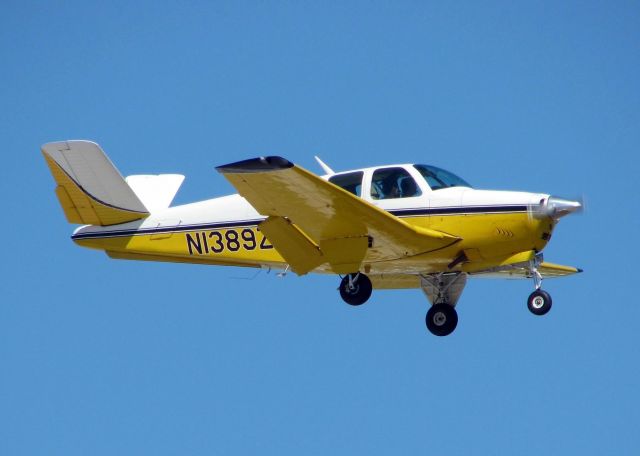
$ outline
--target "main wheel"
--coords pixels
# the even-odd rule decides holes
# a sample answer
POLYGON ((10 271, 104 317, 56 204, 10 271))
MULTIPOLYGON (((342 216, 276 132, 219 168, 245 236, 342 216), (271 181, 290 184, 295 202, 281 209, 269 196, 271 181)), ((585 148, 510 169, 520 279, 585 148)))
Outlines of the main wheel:
POLYGON ((455 308, 447 304, 434 304, 428 311, 426 317, 426 326, 431 333, 437 336, 447 336, 455 330, 458 322, 458 316, 455 308))
POLYGON ((544 315, 550 311, 552 304, 552 300, 550 294, 543 290, 539 289, 529 295, 527 302, 528 309, 534 314, 539 316, 544 315))
POLYGON ((341 281, 339 289, 342 299, 347 303, 354 306, 360 305, 366 302, 372 294, 372 285, 370 280, 366 275, 357 273, 355 274, 348 274, 341 281))

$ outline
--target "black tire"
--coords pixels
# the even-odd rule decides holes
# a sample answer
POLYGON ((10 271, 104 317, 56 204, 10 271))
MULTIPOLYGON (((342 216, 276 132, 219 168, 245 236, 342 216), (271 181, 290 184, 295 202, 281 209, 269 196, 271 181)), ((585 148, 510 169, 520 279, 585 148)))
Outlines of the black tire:
POLYGON ((428 311, 426 317, 426 326, 431 333, 437 336, 446 336, 452 333, 457 326, 458 320, 457 312, 454 307, 447 304, 434 304, 428 311))
POLYGON ((546 291, 539 289, 530 294, 527 301, 527 305, 529 310, 534 314, 539 316, 544 315, 549 312, 552 306, 552 300, 550 295, 546 291))
POLYGON ((341 280, 339 289, 342 299, 348 304, 355 306, 363 304, 368 300, 372 293, 372 285, 370 280, 365 274, 349 274, 341 280), (349 277, 352 277, 353 285, 351 290, 349 286, 349 277))

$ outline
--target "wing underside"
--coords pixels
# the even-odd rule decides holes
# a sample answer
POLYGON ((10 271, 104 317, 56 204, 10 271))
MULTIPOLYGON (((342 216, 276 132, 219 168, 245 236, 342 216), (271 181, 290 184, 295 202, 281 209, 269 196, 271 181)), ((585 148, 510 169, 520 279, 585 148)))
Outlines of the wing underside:
MULTIPOLYGON (((521 279, 533 277, 531 272, 527 265, 521 264, 514 264, 472 273, 470 277, 483 278, 521 279)), ((582 272, 582 270, 576 267, 560 265, 552 263, 544 262, 537 267, 538 271, 544 279, 551 278, 562 277, 582 272)))
MULTIPOLYGON (((421 275, 417 274, 373 274, 369 276, 375 289, 404 289, 423 288, 424 285, 421 280, 421 275)), ((472 278, 520 279, 532 279, 533 277, 527 265, 521 264, 515 264, 493 268, 468 274, 472 278)), ((544 262, 537 267, 543 279, 562 277, 580 273, 583 271, 576 267, 560 265, 552 263, 544 262)), ((431 274, 428 276, 436 276, 439 274, 431 274)))

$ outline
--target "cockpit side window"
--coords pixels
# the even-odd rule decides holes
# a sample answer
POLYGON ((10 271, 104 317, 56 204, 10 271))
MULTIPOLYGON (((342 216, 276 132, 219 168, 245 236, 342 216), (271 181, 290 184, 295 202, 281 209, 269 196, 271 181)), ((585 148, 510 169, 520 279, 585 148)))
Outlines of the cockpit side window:
POLYGON ((450 172, 434 166, 426 165, 413 165, 423 176, 432 190, 438 190, 444 188, 460 186, 461 187, 472 187, 467 182, 450 172))
POLYGON ((329 178, 329 182, 340 187, 349 192, 357 196, 361 196, 363 174, 362 170, 357 172, 335 175, 329 178))
POLYGON ((384 168, 376 170, 373 174, 371 185, 371 197, 375 200, 412 197, 418 196, 422 193, 420 189, 413 178, 404 168, 395 167, 393 168, 384 168))

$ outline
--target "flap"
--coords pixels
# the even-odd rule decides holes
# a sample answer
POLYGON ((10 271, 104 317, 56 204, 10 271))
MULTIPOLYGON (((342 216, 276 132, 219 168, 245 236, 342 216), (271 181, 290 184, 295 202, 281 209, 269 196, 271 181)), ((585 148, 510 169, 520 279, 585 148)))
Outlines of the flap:
POLYGON ((271 217, 259 224, 260 229, 273 245, 277 246, 278 252, 291 267, 294 272, 299 275, 304 275, 317 267, 325 261, 321 252, 317 245, 313 243, 310 239, 288 220, 281 217, 271 217))

